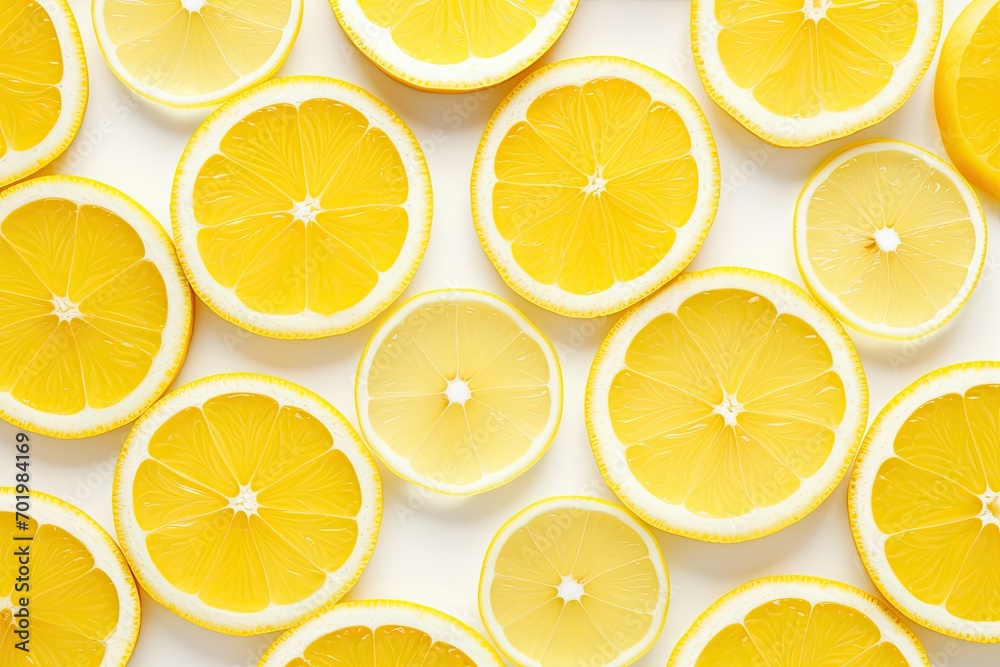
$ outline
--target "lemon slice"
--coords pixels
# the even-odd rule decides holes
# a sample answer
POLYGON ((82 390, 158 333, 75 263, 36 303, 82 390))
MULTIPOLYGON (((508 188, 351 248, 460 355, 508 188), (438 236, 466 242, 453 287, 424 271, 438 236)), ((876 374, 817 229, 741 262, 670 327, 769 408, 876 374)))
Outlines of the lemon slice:
POLYGON ((337 18, 348 37, 371 61, 395 79, 418 89, 443 92, 471 91, 498 84, 516 75, 541 57, 558 39, 570 21, 579 0, 329 0, 337 18))
POLYGON ((494 538, 485 557, 480 583, 479 606, 488 632, 506 656, 522 667, 563 667, 581 665, 608 667, 623 667, 637 661, 654 644, 665 622, 670 591, 666 565, 659 547, 647 528, 621 507, 592 497, 555 497, 532 504, 507 521, 494 538))
POLYGON ((287 58, 299 30, 303 12, 303 0, 269 0, 265 2, 235 2, 231 0, 94 0, 92 7, 94 25, 99 46, 109 67, 122 82, 145 98, 174 107, 193 107, 215 105, 273 75, 287 58))
POLYGON ((57 665, 80 667, 125 667, 135 647, 140 625, 140 602, 135 582, 117 545, 95 521, 78 509, 56 498, 40 492, 23 493, 9 487, 0 487, 0 600, 0 664, 10 667, 57 665))
POLYGON ((304 619, 278 638, 262 657, 258 667, 394 667, 409 666, 432 667, 504 667, 501 659, 481 635, 461 621, 434 609, 408 602, 388 600, 342 602, 329 610, 304 619))
POLYGON ((20 183, 0 193, 0 346, 4 351, 0 364, 0 416, 25 429, 61 438, 77 438, 105 432, 133 420, 159 397, 175 377, 186 354, 192 326, 192 298, 170 240, 157 221, 135 201, 107 185, 75 177, 49 176, 20 183))
POLYGON ((518 311, 498 297, 474 290, 452 289, 424 293, 408 301, 379 325, 362 355, 355 392, 362 433, 382 460, 403 478, 436 491, 459 495, 478 493, 506 483, 524 472, 542 456, 554 438, 562 411, 562 377, 556 353, 548 339, 518 311))
POLYGON ((867 382, 856 352, 843 327, 803 290, 777 276, 753 270, 725 267, 685 275, 620 319, 600 347, 588 380, 585 411, 592 446, 604 478, 627 506, 652 525, 674 533, 708 541, 735 542, 768 535, 804 517, 829 495, 844 475, 859 446, 868 416, 867 382))
POLYGON ((849 497, 851 527, 862 559, 876 585, 893 605, 913 620, 936 631, 970 641, 1000 643, 1000 420, 1000 362, 983 362, 949 366, 923 376, 895 397, 876 418, 866 437, 852 476, 849 497))
POLYGON ((65 0, 6 0, 0 11, 0 113, 0 188, 36 171, 60 155, 75 137, 83 119, 88 97, 88 77, 81 36, 71 9, 65 0))
POLYGON ((765 141, 781 146, 809 146, 842 137, 879 122, 903 104, 927 70, 936 49, 942 20, 942 0, 730 0, 693 0, 691 26, 695 65, 708 93, 726 112, 765 141))
POLYGON ((930 667, 931 663, 917 638, 884 604, 865 592, 835 581, 803 576, 786 576, 761 579, 744 585, 724 596, 703 613, 678 643, 668 663, 668 667, 763 667, 767 666, 838 667, 930 667))
POLYGON ((310 612, 336 601, 357 581, 375 546, 381 515, 381 484, 372 458, 343 415, 316 394, 277 378, 247 374, 228 374, 195 381, 167 395, 137 421, 127 439, 117 465, 113 490, 115 524, 123 550, 142 587, 157 601, 197 625, 228 633, 247 635, 283 629, 310 612))
POLYGON ((833 155, 813 174, 800 195, 795 213, 794 234, 797 261, 804 281, 812 293, 842 321, 867 334, 894 339, 909 339, 929 334, 949 321, 965 303, 977 284, 985 262, 987 233, 984 213, 974 191, 950 165, 921 148, 901 142, 876 140, 859 143, 833 155))
POLYGON ((482 245, 502 276, 515 291, 534 303, 564 315, 588 317, 617 312, 656 290, 683 269, 700 247, 716 215, 719 191, 719 165, 712 133, 696 101, 683 87, 659 72, 624 58, 589 57, 558 62, 533 73, 505 99, 487 126, 475 160, 472 185, 473 216, 482 245))
POLYGON ((431 184, 424 156, 414 136, 399 117, 370 94, 350 84, 322 77, 294 77, 272 80, 230 101, 209 117, 193 135, 178 165, 172 197, 173 224, 181 261, 196 292, 218 315, 253 332, 280 338, 311 338, 347 332, 364 324, 388 306, 406 286, 422 258, 428 240, 431 221, 431 184))
POLYGON ((996 197, 1000 197, 1000 112, 997 108, 997 97, 1000 91, 1000 66, 995 56, 1000 44, 1000 5, 994 0, 975 0, 968 4, 953 24, 943 45, 936 75, 934 97, 936 114, 942 140, 949 155, 964 175, 975 185, 996 197))

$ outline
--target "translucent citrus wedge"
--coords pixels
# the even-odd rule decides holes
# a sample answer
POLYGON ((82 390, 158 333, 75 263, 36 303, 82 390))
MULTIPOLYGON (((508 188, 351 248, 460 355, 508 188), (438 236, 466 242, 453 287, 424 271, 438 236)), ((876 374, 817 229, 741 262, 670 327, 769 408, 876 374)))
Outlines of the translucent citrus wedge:
POLYGON ((157 601, 197 625, 232 634, 247 635, 283 629, 314 610, 338 600, 359 578, 376 544, 382 508, 380 479, 371 456, 345 418, 318 395, 283 380, 249 373, 212 376, 186 385, 166 396, 136 422, 119 457, 113 488, 115 524, 124 553, 143 588, 157 601))
POLYGON ((192 326, 192 297, 169 238, 156 220, 137 203, 119 191, 98 182, 67 176, 48 176, 20 183, 0 193, 0 349, 0 416, 23 428, 60 438, 78 438, 108 431, 134 419, 159 397, 175 377, 186 354, 192 326))
POLYGON ((9 487, 0 487, 0 663, 6 667, 72 666, 77 667, 125 667, 133 653, 140 627, 140 602, 136 584, 119 548, 103 528, 80 510, 52 496, 34 490, 27 495, 9 487))
POLYGON ((81 36, 71 9, 65 0, 4 0, 0 13, 0 152, 0 188, 36 171, 60 155, 77 135, 88 100, 88 77, 81 36))
POLYGON ((843 322, 867 334, 894 339, 909 339, 929 334, 944 325, 960 310, 975 288, 985 263, 987 233, 984 213, 972 188, 950 165, 925 150, 903 142, 879 140, 855 144, 832 156, 811 176, 799 198, 795 213, 794 236, 797 262, 804 281, 812 293, 843 322))
POLYGON ((172 107, 193 107, 215 105, 273 75, 287 58, 299 30, 303 12, 303 0, 234 1, 230 0, 94 0, 92 6, 94 24, 99 46, 110 68, 123 83, 144 97, 172 107))
POLYGON ((923 376, 895 397, 875 419, 865 439, 852 476, 849 497, 850 520, 856 544, 870 576, 885 596, 905 615, 935 631, 968 641, 1000 643, 1000 362, 980 362, 946 367, 923 376))
POLYGON ((865 592, 835 581, 803 576, 762 578, 744 585, 722 597, 700 616, 678 643, 668 663, 668 667, 929 667, 931 663, 917 638, 882 602, 865 592))
POLYGON ((173 224, 181 261, 196 292, 218 315, 253 332, 280 338, 311 338, 347 332, 366 323, 396 298, 412 277, 426 248, 431 222, 431 184, 424 156, 414 136, 398 116, 370 94, 350 84, 322 77, 296 77, 271 80, 233 99, 210 116, 193 135, 178 164, 172 196, 173 224))
POLYGON ((409 602, 390 600, 349 601, 304 619, 278 638, 260 660, 259 667, 501 667, 504 663, 482 636, 463 622, 436 610, 409 602))
POLYGON ((473 216, 482 245, 502 276, 515 291, 534 303, 564 315, 586 317, 617 312, 659 288, 684 268, 700 247, 714 219, 719 195, 719 165, 712 133, 696 101, 683 87, 659 72, 624 58, 589 57, 558 62, 534 72, 505 99, 487 126, 475 160, 472 184, 473 216))
POLYGON ((841 480, 858 449, 868 415, 867 383, 857 353, 842 326, 802 289, 772 274, 725 266, 682 276, 656 295, 625 314, 608 335, 594 360, 587 388, 585 412, 592 446, 603 476, 625 504, 652 525, 674 533, 708 541, 735 542, 768 535, 799 520, 820 504, 841 480))
POLYGON ((695 65, 708 93, 731 116, 764 140, 779 146, 809 146, 845 136, 883 120, 905 102, 930 65, 939 38, 943 2, 939 0, 693 0, 691 26, 695 65))
POLYGON ((558 39, 570 21, 579 0, 329 0, 337 18, 351 41, 374 63, 392 77, 415 88, 443 92, 471 91, 498 84, 516 75, 541 57, 558 39))
POLYGON ((507 521, 491 542, 484 562, 479 591, 480 611, 488 632, 507 657, 522 667, 622 667, 638 660, 654 644, 665 623, 670 589, 666 565, 659 547, 647 528, 621 507, 592 497, 552 497, 529 506, 507 521))
POLYGON ((996 197, 1000 197, 1000 110, 997 105, 1000 88, 1000 64, 995 55, 1000 46, 1000 4, 995 0, 975 0, 968 4, 953 24, 943 44, 936 76, 934 94, 936 114, 942 140, 949 155, 963 174, 975 185, 996 197))
POLYGON ((452 289, 424 293, 408 301, 379 325, 362 355, 355 389, 362 433, 382 460, 403 478, 439 492, 462 495, 478 493, 506 483, 524 472, 542 456, 554 438, 562 411, 562 377, 555 351, 545 335, 508 303, 492 295, 474 290, 452 289))

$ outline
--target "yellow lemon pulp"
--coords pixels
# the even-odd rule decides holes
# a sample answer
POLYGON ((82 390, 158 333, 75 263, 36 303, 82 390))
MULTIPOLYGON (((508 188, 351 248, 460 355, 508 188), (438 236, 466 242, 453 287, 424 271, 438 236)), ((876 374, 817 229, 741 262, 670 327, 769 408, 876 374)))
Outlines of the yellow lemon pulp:
POLYGON ((11 667, 34 665, 72 665, 82 667, 100 667, 105 662, 106 644, 119 624, 120 610, 118 589, 106 572, 96 566, 92 553, 76 536, 56 525, 30 520, 28 531, 15 530, 15 514, 3 510, 0 514, 0 652, 0 664, 11 667), (13 633, 19 628, 8 604, 16 608, 24 595, 30 598, 30 654, 14 646, 23 639, 13 633), (27 544, 30 554, 30 591, 16 590, 19 563, 14 549, 27 544), (32 537, 30 542, 16 541, 21 537, 32 537))
POLYGON ((678 229, 689 222, 698 198, 700 175, 692 151, 691 136, 681 116, 665 103, 654 101, 646 90, 634 82, 615 77, 601 77, 580 85, 562 85, 540 95, 529 105, 525 119, 513 125, 501 141, 495 156, 492 216, 496 228, 511 247, 514 261, 534 280, 579 296, 596 293, 646 274, 664 258, 673 246, 678 229))
POLYGON ((16 209, 0 222, 0 344, 6 350, 0 363, 0 390, 27 406, 50 414, 71 415, 88 408, 105 408, 117 404, 131 394, 145 378, 160 347, 168 309, 167 291, 161 272, 147 255, 142 238, 124 219, 102 207, 53 197, 38 199, 16 209))
POLYGON ((361 510, 362 494, 357 473, 345 454, 335 447, 330 430, 311 413, 257 393, 228 393, 212 397, 199 406, 186 407, 169 417, 150 437, 147 459, 139 464, 128 501, 142 532, 149 558, 162 576, 179 591, 196 596, 209 607, 236 612, 258 612, 271 606, 302 602, 326 583, 328 574, 344 565, 358 542, 358 516, 361 510))
POLYGON ((736 86, 751 93, 758 104, 769 112, 791 118, 811 118, 824 111, 839 112, 852 110, 872 100, 888 85, 896 66, 910 51, 916 36, 919 10, 916 0, 751 0, 719 0, 715 5, 715 18, 720 27, 717 39, 718 53, 726 73, 736 86))
POLYGON ((962 393, 948 393, 934 398, 916 408, 903 423, 893 441, 892 455, 881 463, 871 491, 871 508, 877 528, 887 536, 884 548, 889 567, 908 592, 927 605, 941 606, 952 616, 974 622, 1000 622, 1000 609, 996 604, 996 592, 1000 586, 1000 419, 1000 385, 985 384, 972 387, 962 393))
POLYGON ((769 601, 751 610, 740 622, 727 625, 710 639, 694 663, 694 667, 797 667, 802 664, 814 667, 911 667, 909 663, 896 645, 886 640, 876 623, 861 611, 846 605, 830 602, 811 603, 805 599, 783 598, 769 601))
POLYGON ((219 151, 201 165, 194 187, 193 199, 198 251, 211 277, 251 309, 266 314, 287 315, 308 312, 330 315, 358 304, 374 290, 382 273, 392 267, 403 248, 410 222, 406 207, 410 189, 404 164, 392 140, 358 110, 342 102, 318 97, 299 104, 279 103, 262 107, 236 122, 222 138, 219 151))
POLYGON ((293 0, 255 0, 235 2, 228 0, 105 0, 99 17, 114 53, 114 59, 138 85, 155 89, 173 97, 189 97, 211 95, 253 75, 266 65, 278 48, 289 23, 298 20, 293 15, 293 0))
POLYGON ((630 343, 625 358, 625 368, 615 375, 607 399, 612 425, 617 438, 626 447, 626 459, 632 475, 655 497, 704 517, 738 517, 785 500, 799 489, 803 479, 812 476, 826 463, 834 445, 836 431, 845 414, 847 400, 843 383, 835 369, 829 346, 811 325, 793 314, 781 313, 766 296, 740 289, 710 289, 687 298, 674 313, 662 314, 643 327, 630 343))
POLYGON ((63 97, 59 87, 64 75, 62 51, 56 29, 47 11, 35 0, 7 0, 0 12, 0 88, 4 92, 0 97, 0 160, 11 150, 24 151, 40 144, 53 129, 62 112, 63 97))
POLYGON ((554 0, 357 0, 367 18, 377 26, 388 29, 394 43, 406 54, 420 61, 440 65, 457 64, 473 58, 493 58, 509 51, 530 35, 552 7, 554 0))
POLYGON ((477 667, 476 663, 463 652, 445 641, 437 640, 424 631, 403 625, 386 625, 377 627, 355 626, 339 629, 315 640, 305 648, 301 658, 294 658, 283 667, 337 667, 349 665, 353 667, 397 667, 401 665, 418 665, 422 667, 477 667))
POLYGON ((997 111, 996 100, 1000 90, 1000 63, 995 56, 1000 42, 1000 5, 994 4, 975 28, 969 41, 961 55, 956 92, 960 129, 976 154, 983 157, 991 169, 1000 170, 1000 115, 997 111))

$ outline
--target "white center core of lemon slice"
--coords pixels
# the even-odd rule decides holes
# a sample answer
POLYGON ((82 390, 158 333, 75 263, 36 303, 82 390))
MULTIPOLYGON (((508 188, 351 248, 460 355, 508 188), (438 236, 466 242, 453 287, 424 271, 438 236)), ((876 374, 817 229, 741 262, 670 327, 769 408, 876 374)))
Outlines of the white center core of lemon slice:
POLYGON ((69 321, 83 316, 77 304, 71 301, 66 297, 55 296, 52 300, 53 308, 53 313, 57 316, 60 321, 69 321))
POLYGON ((230 499, 230 506, 238 512, 242 511, 249 515, 255 514, 259 506, 257 499, 257 493, 252 491, 248 486, 241 486, 240 490, 236 497, 230 499))
POLYGON ((804 12, 807 18, 818 22, 818 21, 826 16, 828 5, 828 0, 807 0, 804 8, 804 12))
POLYGON ((984 515, 984 522, 991 523, 996 523, 1000 524, 1000 493, 992 493, 988 492, 983 498, 987 511, 984 515))
POLYGON ((471 391, 467 382, 457 377, 448 381, 445 394, 450 403, 457 403, 463 405, 471 398, 471 391))
POLYGON ((737 422, 737 417, 744 409, 743 404, 738 401, 734 395, 726 394, 722 402, 713 409, 714 412, 722 416, 727 426, 735 426, 737 422))
POLYGON ((557 596, 561 598, 564 602, 577 601, 581 599, 585 592, 583 585, 571 576, 564 575, 561 582, 557 588, 557 596))
POLYGON ((583 189, 584 193, 598 196, 606 191, 606 185, 608 180, 602 177, 603 169, 599 167, 596 174, 589 176, 588 183, 583 189))
POLYGON ((318 200, 312 197, 308 197, 304 200, 293 204, 292 211, 292 215, 297 219, 304 222, 311 222, 315 221, 317 214, 322 210, 318 200))
POLYGON ((181 6, 188 11, 194 13, 200 11, 206 3, 207 0, 181 0, 181 6))
POLYGON ((894 229, 886 227, 874 231, 874 239, 880 250, 884 252, 895 252, 901 242, 899 235, 894 229))

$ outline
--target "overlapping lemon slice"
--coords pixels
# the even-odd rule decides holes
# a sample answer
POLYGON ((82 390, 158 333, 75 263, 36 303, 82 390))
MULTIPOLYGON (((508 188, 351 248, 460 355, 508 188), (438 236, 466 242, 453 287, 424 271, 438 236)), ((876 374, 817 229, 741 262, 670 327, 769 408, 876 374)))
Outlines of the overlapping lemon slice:
POLYGON ((120 455, 114 481, 115 524, 123 550, 143 588, 157 601, 194 623, 223 632, 246 635, 284 629, 310 612, 336 601, 357 581, 375 546, 381 515, 381 484, 372 458, 345 418, 319 396, 285 381, 256 374, 218 375, 191 383, 165 396, 136 423, 120 455))
POLYGON ((504 524, 491 543, 484 562, 479 591, 480 611, 488 632, 510 660, 525 667, 566 667, 570 666, 623 667, 635 662, 648 651, 665 625, 670 585, 662 552, 647 528, 621 507, 596 498, 578 497, 554 497, 527 507, 504 524))
POLYGON ((409 666, 432 667, 503 667, 503 662, 482 636, 466 624, 442 612, 414 603, 391 600, 370 600, 343 603, 305 619, 280 636, 260 660, 259 667, 396 667, 409 666))
POLYGON ((407 302, 378 326, 361 357, 356 388, 359 422, 367 441, 388 466, 408 480, 441 492, 463 495, 481 492, 510 481, 535 463, 553 441, 562 411, 562 377, 555 351, 548 339, 514 308, 496 296, 474 290, 453 289, 427 292, 407 302))
POLYGON ((883 603, 865 592, 835 581, 803 576, 763 578, 746 584, 724 596, 703 613, 678 643, 668 663, 669 667, 930 667, 928 656, 916 637, 883 603))
POLYGON ((876 418, 866 437, 853 472, 849 494, 850 518, 855 541, 869 574, 885 596, 909 618, 936 631, 970 641, 1000 643, 1000 362, 982 362, 949 366, 923 376, 895 397, 876 418))
POLYGON ((140 626, 140 603, 135 581, 117 545, 96 522, 77 508, 44 493, 0 486, 0 663, 6 667, 72 666, 77 667, 126 667, 135 646, 140 626))
POLYGON ((230 0, 94 0, 92 7, 94 24, 99 46, 110 68, 121 81, 144 97, 174 107, 193 107, 215 105, 273 75, 286 59, 298 33, 303 13, 303 0, 234 1, 230 0))
POLYGON ((842 326, 804 291, 775 275, 739 268, 717 268, 682 276, 652 298, 627 313, 610 332, 595 358, 588 383, 585 409, 591 443, 604 478, 627 506, 653 525, 671 532, 708 541, 735 542, 771 534, 810 513, 838 484, 856 454, 867 421, 868 389, 858 355, 842 326))
POLYGON ((349 38, 374 63, 392 77, 415 88, 443 92, 476 90, 503 82, 521 72, 545 53, 563 33, 580 0, 329 0, 337 18, 349 38))
POLYGON ((880 140, 858 143, 832 156, 813 174, 800 195, 795 214, 794 233, 796 256, 801 274, 810 291, 842 321, 867 334, 896 339, 914 338, 929 334, 944 325, 960 310, 975 288, 985 263, 987 231, 984 213, 972 188, 950 165, 925 150, 903 142, 880 140))
POLYGON ((0 9, 0 148, 0 188, 38 170, 64 151, 76 135, 82 122, 88 98, 88 77, 81 36, 71 8, 65 0, 5 0, 0 9))
POLYGON ((719 168, 714 139, 698 104, 683 87, 659 72, 624 58, 588 57, 559 62, 534 72, 502 103, 486 128, 475 160, 472 187, 473 215, 483 248, 508 284, 525 298, 550 310, 570 316, 588 317, 619 311, 654 291, 680 272, 700 247, 715 217, 719 191, 719 168))
POLYGON ((0 416, 21 427, 56 437, 77 438, 104 432, 131 421, 157 399, 175 377, 186 354, 192 326, 192 297, 168 235, 149 213, 126 195, 101 183, 73 177, 53 176, 29 180, 0 193, 0 349, 0 416))
POLYGON ((695 64, 708 93, 730 115, 761 138, 778 146, 808 146, 842 137, 879 122, 903 104, 927 70, 936 49, 942 18, 942 0, 693 0, 691 26, 695 64))
POLYGON ((194 134, 180 160, 173 189, 172 214, 179 255, 196 293, 221 316, 255 333, 284 338, 310 338, 346 332, 365 324, 396 298, 412 277, 426 248, 431 222, 431 185, 424 156, 414 136, 397 115, 365 91, 348 83, 321 77, 293 77, 269 81, 230 101, 209 117, 194 134))

